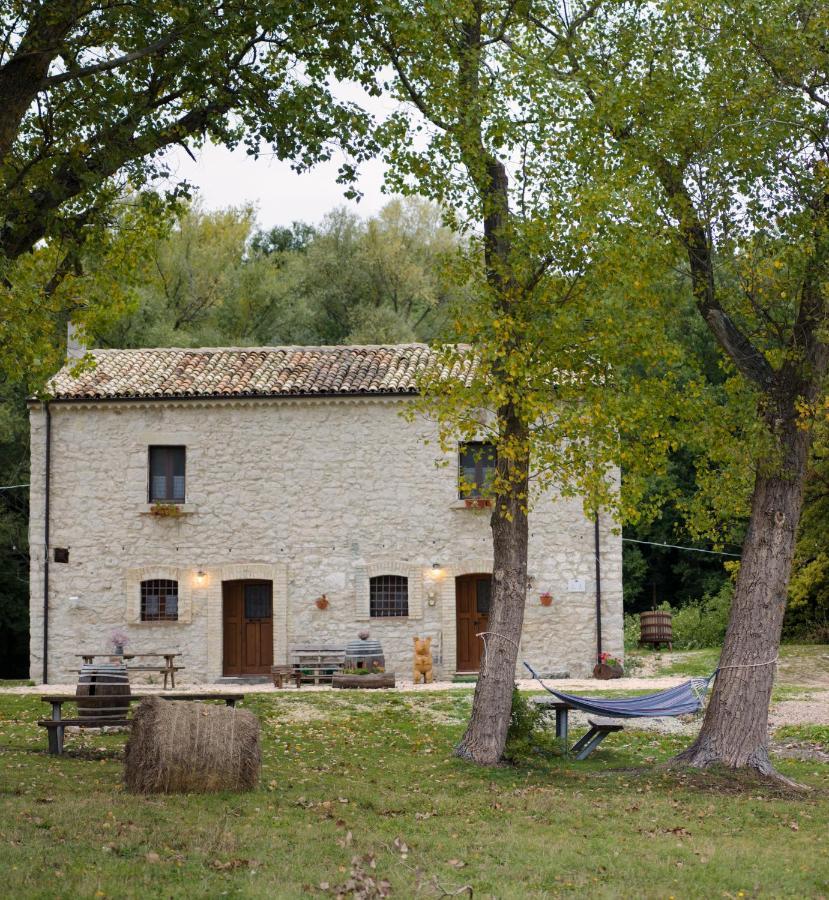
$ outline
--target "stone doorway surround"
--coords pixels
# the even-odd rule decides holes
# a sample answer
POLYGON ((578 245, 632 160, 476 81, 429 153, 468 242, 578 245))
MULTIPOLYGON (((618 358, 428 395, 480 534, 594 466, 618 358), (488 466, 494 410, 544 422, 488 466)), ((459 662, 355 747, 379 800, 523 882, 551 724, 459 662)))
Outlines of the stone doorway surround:
POLYGON ((448 678, 455 674, 457 661, 456 580, 457 576, 476 574, 492 574, 493 568, 492 557, 469 557, 461 560, 445 568, 437 585, 440 605, 443 637, 442 648, 442 676, 448 678))
POLYGON ((236 563, 221 566, 208 566, 204 568, 207 584, 205 588, 207 612, 207 659, 206 668, 211 677, 221 678, 223 659, 223 581, 259 580, 272 582, 274 664, 288 664, 288 568, 286 564, 248 563, 236 563))

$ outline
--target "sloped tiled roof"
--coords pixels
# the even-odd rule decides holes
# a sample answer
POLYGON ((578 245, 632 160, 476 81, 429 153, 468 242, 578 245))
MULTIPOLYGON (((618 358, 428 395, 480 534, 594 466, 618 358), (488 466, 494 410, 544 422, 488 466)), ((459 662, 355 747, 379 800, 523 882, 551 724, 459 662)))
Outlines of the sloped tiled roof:
MULTIPOLYGON (((435 363, 435 352, 422 343, 383 346, 345 346, 183 349, 179 348, 91 350, 96 364, 73 376, 70 365, 64 366, 50 382, 46 391, 55 399, 83 400, 219 397, 416 394, 416 378, 435 363)), ((463 370, 451 373, 455 377, 469 378, 474 362, 470 357, 463 370)))

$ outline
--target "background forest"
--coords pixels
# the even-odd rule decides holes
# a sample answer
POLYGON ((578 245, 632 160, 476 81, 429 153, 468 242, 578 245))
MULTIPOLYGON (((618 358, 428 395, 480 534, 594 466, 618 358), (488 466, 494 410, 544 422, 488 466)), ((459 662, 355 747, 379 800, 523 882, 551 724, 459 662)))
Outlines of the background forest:
MULTIPOLYGON (((238 207, 208 213, 196 203, 167 208, 154 204, 115 206, 110 238, 89 249, 76 268, 75 289, 80 302, 92 303, 106 292, 108 315, 86 327, 95 347, 225 346, 404 342, 452 339, 452 320, 463 308, 465 289, 453 267, 459 238, 442 225, 440 208, 412 197, 390 201, 376 217, 365 219, 337 208, 316 225, 302 222, 265 231, 258 228, 253 207, 238 207)), ((743 491, 724 487, 733 479, 735 460, 689 446, 674 451, 665 472, 652 480, 650 501, 641 506, 650 512, 624 529, 624 596, 628 639, 635 642, 637 629, 634 613, 668 603, 674 610, 678 647, 718 646, 724 636, 732 589, 732 578, 747 519, 743 491), (658 544, 694 546, 713 554, 663 547, 658 544)), ((0 622, 0 677, 26 675, 28 666, 28 557, 27 534, 28 430, 26 400, 54 365, 54 357, 7 375, 0 387, 0 622)), ((825 433, 816 440, 787 611, 786 636, 819 640, 829 640, 829 556, 824 535, 829 518, 829 463, 825 433)), ((674 341, 683 349, 689 380, 701 373, 726 404, 728 375, 711 337, 678 284, 666 284, 664 290, 677 293, 674 341)), ((56 313, 49 321, 52 345, 63 354, 67 318, 56 313)))

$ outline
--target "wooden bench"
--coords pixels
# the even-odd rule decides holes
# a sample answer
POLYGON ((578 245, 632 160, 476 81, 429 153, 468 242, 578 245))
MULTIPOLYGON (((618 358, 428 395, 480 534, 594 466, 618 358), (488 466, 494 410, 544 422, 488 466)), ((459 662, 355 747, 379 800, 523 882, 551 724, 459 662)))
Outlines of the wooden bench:
POLYGON ((588 718, 590 729, 571 747, 571 753, 575 754, 577 760, 585 760, 609 734, 624 730, 624 725, 616 720, 595 718, 588 718))
POLYGON ((531 699, 534 704, 545 709, 555 711, 555 737, 566 743, 568 741, 569 727, 569 711, 575 709, 565 701, 561 701, 549 696, 544 696, 531 699))
POLYGON ((175 665, 175 658, 182 655, 180 652, 129 652, 115 655, 111 654, 91 653, 77 653, 83 660, 84 664, 93 664, 95 657, 105 657, 111 660, 124 661, 127 672, 136 672, 141 671, 158 673, 164 677, 163 689, 167 690, 168 677, 171 689, 175 689, 175 673, 184 669, 183 665, 175 665), (133 665, 126 665, 130 660, 152 658, 154 657, 163 657, 165 663, 145 663, 133 665))
POLYGON ((126 667, 128 673, 141 671, 146 672, 154 672, 163 675, 164 680, 162 689, 167 690, 167 685, 168 677, 170 680, 170 688, 175 690, 175 673, 184 669, 184 666, 162 666, 141 664, 143 665, 130 665, 126 667))
POLYGON ((270 668, 274 686, 282 690, 284 681, 294 681, 297 688, 301 688, 302 676, 299 672, 295 671, 294 667, 290 665, 275 665, 270 668))
POLYGON ((341 672, 344 666, 345 652, 344 648, 340 646, 324 645, 294 645, 288 649, 292 662, 291 667, 293 672, 300 676, 302 681, 312 682, 318 684, 325 682, 330 683, 333 675, 341 672))
POLYGON ((236 703, 244 699, 245 694, 235 693, 187 693, 150 694, 146 693, 132 694, 80 696, 75 694, 46 695, 40 699, 52 705, 51 719, 38 720, 38 725, 47 729, 49 753, 55 755, 63 754, 65 728, 71 726, 83 728, 128 727, 131 723, 131 719, 123 715, 123 706, 150 697, 159 697, 165 700, 187 700, 191 701, 218 700, 224 701, 227 706, 234 707, 236 703), (111 702, 111 707, 98 707, 96 716, 79 716, 72 718, 62 718, 62 707, 64 703, 90 702, 111 702))

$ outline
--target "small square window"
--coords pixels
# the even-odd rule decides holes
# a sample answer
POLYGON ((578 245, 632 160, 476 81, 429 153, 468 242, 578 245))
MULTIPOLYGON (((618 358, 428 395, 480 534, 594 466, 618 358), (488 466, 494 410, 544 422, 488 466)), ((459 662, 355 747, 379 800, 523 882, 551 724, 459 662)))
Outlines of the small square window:
POLYGON ((490 442, 468 442, 460 445, 459 450, 459 495, 461 499, 482 497, 490 488, 495 476, 497 460, 496 447, 490 442))
POLYGON ((154 579, 141 582, 141 621, 178 621, 178 582, 170 579, 154 579))
POLYGON ((369 594, 370 602, 370 617, 408 617, 408 580, 405 576, 389 575, 371 577, 369 582, 370 590, 369 594))
POLYGON ((150 446, 149 451, 149 502, 185 503, 185 482, 186 448, 182 446, 150 446))

